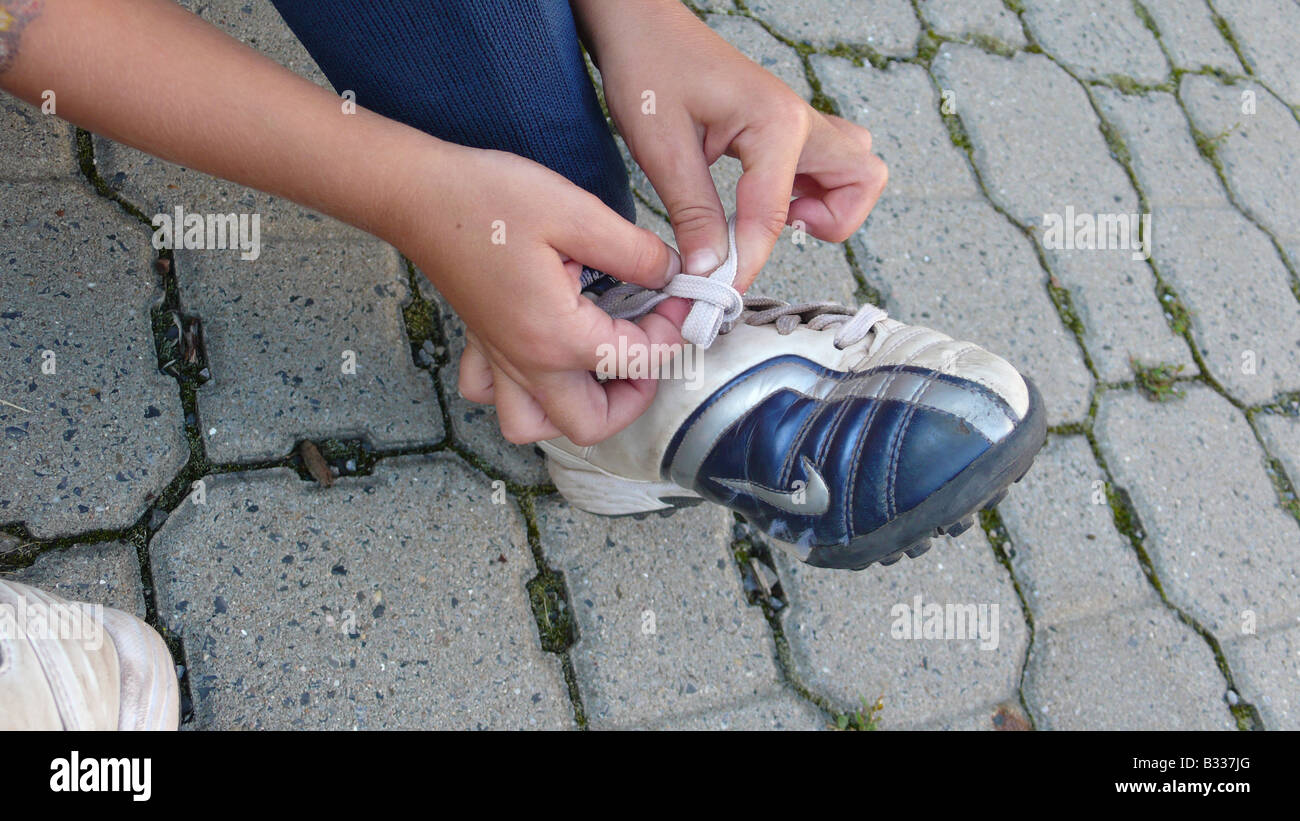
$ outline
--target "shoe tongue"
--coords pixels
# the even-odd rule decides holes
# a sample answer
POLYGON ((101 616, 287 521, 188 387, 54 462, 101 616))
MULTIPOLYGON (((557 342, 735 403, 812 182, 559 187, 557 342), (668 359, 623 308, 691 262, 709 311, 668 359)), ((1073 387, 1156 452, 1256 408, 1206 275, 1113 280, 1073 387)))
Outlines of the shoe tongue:
POLYGON ((620 282, 616 279, 600 271, 584 266, 579 282, 581 291, 597 297, 620 282))

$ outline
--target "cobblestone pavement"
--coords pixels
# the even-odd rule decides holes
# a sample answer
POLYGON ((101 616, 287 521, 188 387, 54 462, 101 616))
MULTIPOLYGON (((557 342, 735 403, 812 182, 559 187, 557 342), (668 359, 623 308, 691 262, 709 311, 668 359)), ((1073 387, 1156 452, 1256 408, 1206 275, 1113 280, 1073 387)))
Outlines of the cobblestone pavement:
MULTIPOLYGON (((986 343, 1036 378, 1051 406, 1051 437, 1034 470, 977 528, 915 560, 854 574, 809 568, 773 551, 723 510, 706 506, 647 521, 603 520, 572 509, 553 492, 536 452, 500 440, 492 411, 457 398, 454 373, 464 329, 418 272, 385 244, 294 205, 143 156, 5 99, 0 130, 0 261, 0 568, 18 579, 147 615, 175 651, 191 727, 704 728, 1300 728, 1300 194, 1300 5, 1290 0, 713 0, 695 9, 708 24, 819 107, 870 127, 892 183, 867 225, 843 246, 782 241, 758 287, 782 297, 875 300, 897 317, 986 343), (153 252, 149 218, 180 206, 191 212, 259 212, 264 222, 263 255, 254 263, 227 252, 153 252), (1087 248, 1088 237, 1053 230, 1053 219, 1148 215, 1144 247, 1087 248), (987 630, 975 637, 934 634, 934 611, 969 606, 987 630), (312 439, 337 478, 329 488, 312 480, 298 444, 312 439)), ((188 0, 192 9, 317 83, 326 81, 264 0, 188 0)), ((634 169, 641 221, 668 236, 662 203, 634 169)), ((720 184, 733 185, 739 169, 728 159, 715 168, 720 184)))

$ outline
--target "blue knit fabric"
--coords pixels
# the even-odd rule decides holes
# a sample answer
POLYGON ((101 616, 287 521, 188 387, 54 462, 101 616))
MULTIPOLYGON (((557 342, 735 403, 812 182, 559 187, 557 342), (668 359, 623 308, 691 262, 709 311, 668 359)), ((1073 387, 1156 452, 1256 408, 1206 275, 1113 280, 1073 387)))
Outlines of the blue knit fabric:
POLYGON ((338 92, 355 91, 358 104, 445 140, 472 147, 502 150, 536 160, 595 194, 626 219, 636 219, 625 170, 584 65, 572 12, 566 0, 271 0, 338 92))

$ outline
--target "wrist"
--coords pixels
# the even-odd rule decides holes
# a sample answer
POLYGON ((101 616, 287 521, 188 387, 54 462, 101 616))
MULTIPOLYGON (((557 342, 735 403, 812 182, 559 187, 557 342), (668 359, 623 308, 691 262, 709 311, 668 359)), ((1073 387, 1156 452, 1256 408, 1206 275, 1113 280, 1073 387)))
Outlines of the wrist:
POLYGON ((430 217, 438 202, 448 197, 445 181, 448 169, 456 167, 451 150, 459 148, 412 128, 369 112, 359 111, 355 127, 347 129, 342 153, 321 159, 322 168, 333 168, 333 173, 325 174, 324 190, 327 201, 319 204, 305 203, 372 234, 404 250, 412 239, 430 230, 430 217))
POLYGON ((571 0, 571 5, 582 41, 597 67, 604 71, 604 58, 614 46, 636 48, 641 40, 648 37, 660 42, 664 41, 664 28, 689 29, 703 24, 687 7, 677 0, 626 0, 616 3, 605 0, 571 0))

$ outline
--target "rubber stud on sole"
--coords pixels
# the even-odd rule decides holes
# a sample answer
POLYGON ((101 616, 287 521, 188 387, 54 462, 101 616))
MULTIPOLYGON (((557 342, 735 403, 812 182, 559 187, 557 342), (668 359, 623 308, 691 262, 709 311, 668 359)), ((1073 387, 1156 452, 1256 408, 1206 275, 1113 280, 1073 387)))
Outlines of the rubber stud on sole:
POLYGON ((973 526, 974 522, 973 518, 967 518, 941 529, 944 534, 955 538, 965 532, 973 526))
POLYGON ((925 541, 917 543, 905 550, 906 555, 910 558, 916 558, 923 554, 930 549, 931 545, 930 540, 925 540, 925 541))

